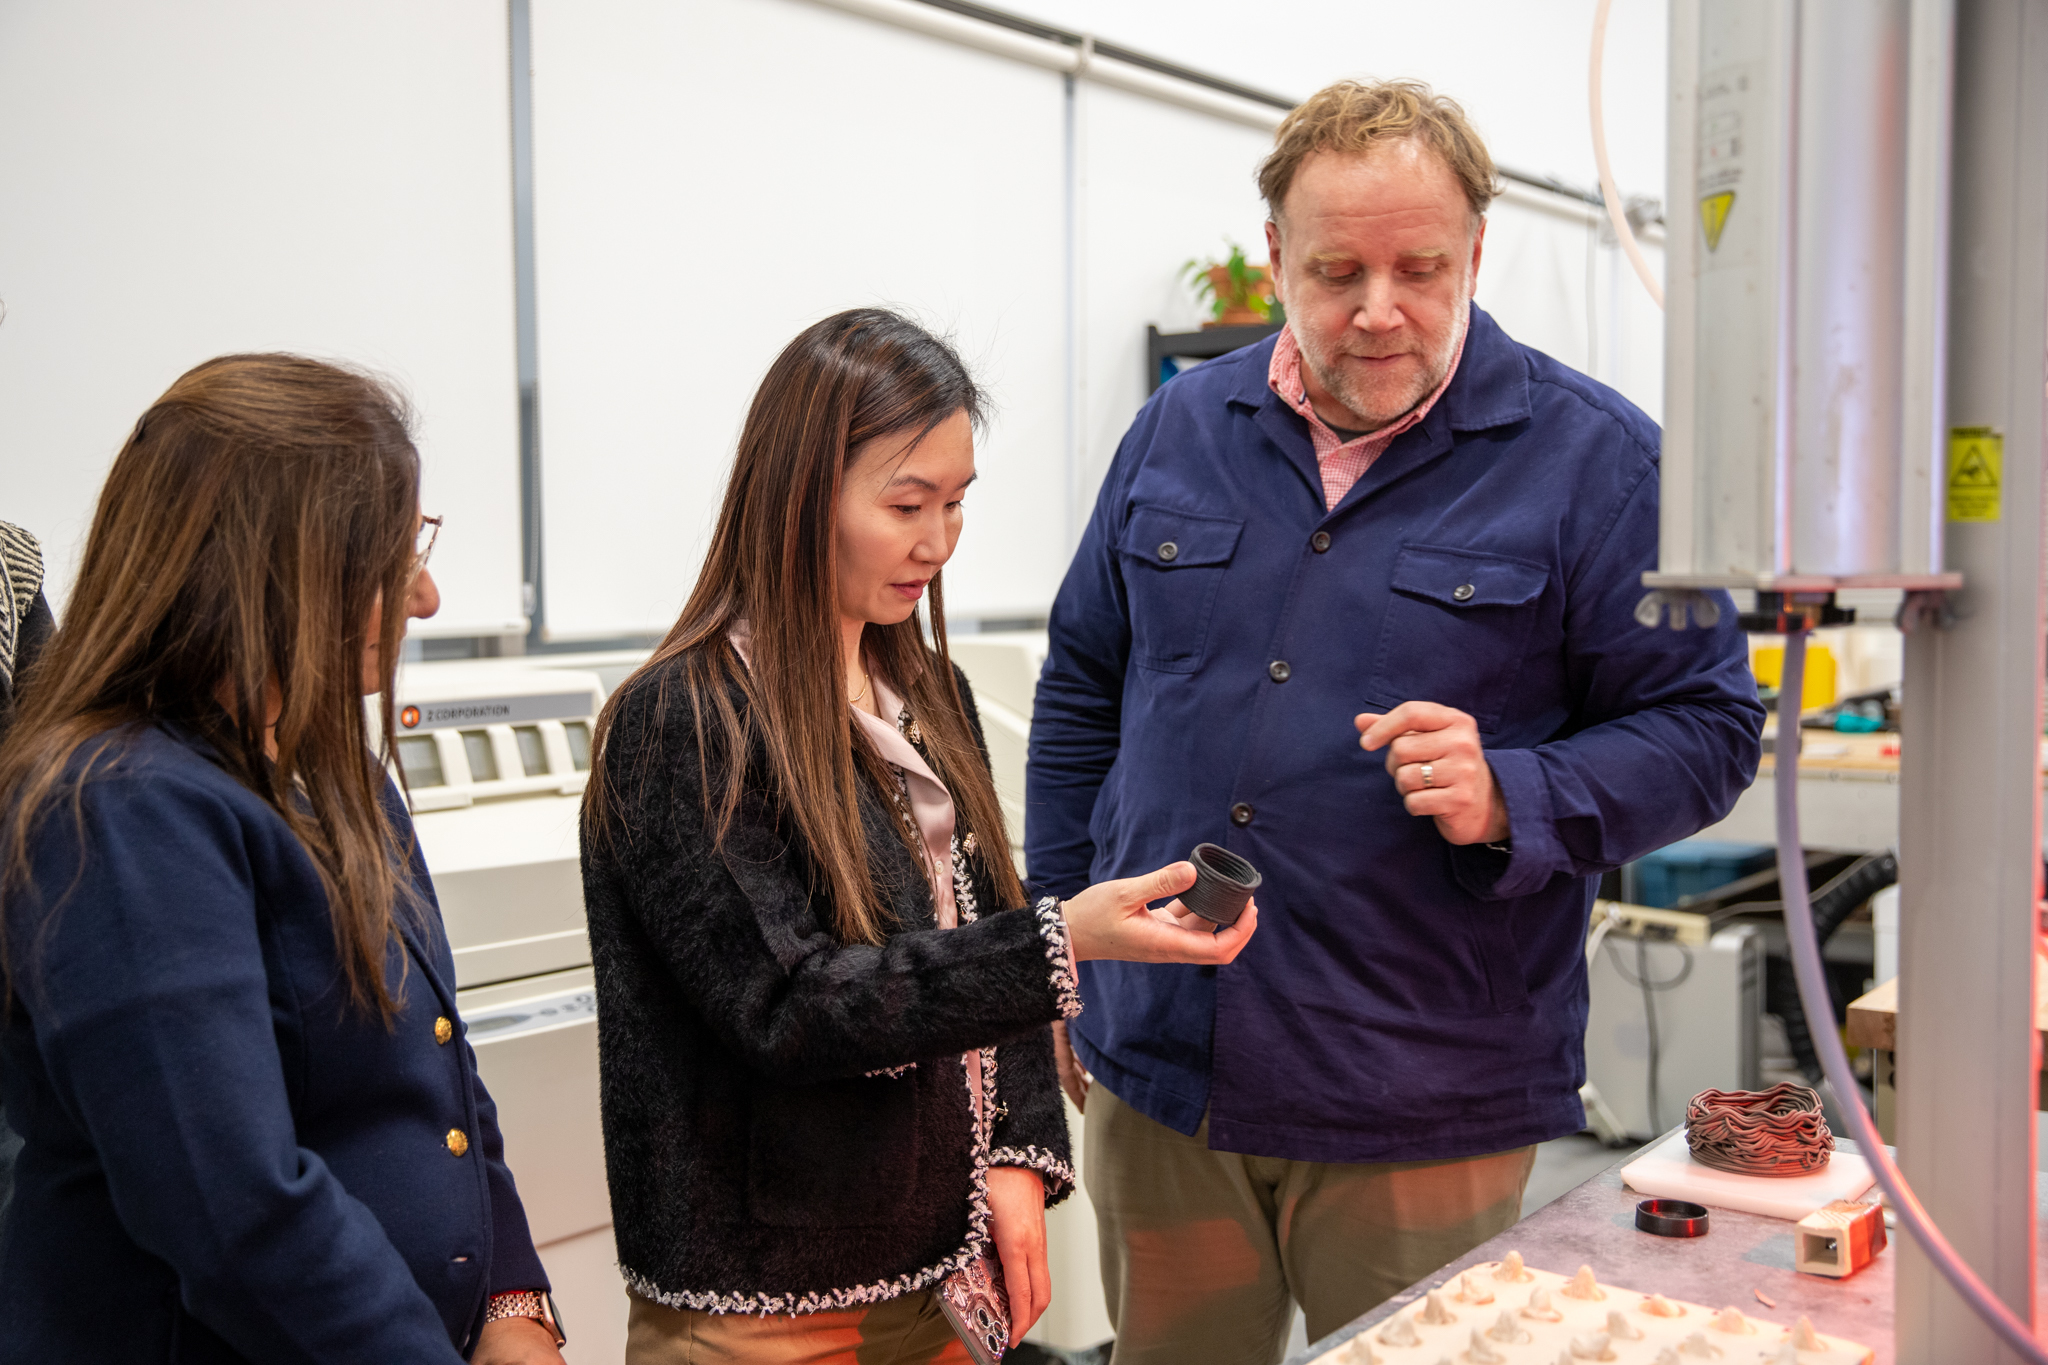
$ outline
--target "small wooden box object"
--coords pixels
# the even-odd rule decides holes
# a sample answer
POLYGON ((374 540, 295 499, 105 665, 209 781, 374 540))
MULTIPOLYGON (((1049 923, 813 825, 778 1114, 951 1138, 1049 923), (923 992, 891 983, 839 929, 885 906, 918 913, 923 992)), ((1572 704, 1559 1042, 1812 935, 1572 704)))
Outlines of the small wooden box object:
POLYGON ((1795 1226, 1795 1269, 1801 1272, 1836 1278, 1846 1278, 1867 1265, 1886 1247, 1887 1239, 1882 1207, 1876 1204, 1839 1199, 1800 1219, 1795 1226))

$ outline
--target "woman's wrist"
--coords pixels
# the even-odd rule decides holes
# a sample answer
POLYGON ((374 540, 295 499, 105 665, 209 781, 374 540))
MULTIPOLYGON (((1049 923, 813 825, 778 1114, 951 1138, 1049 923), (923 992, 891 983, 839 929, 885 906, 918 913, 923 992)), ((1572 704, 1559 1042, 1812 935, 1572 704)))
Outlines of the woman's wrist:
POLYGON ((1034 1174, 1040 1182, 1044 1203, 1049 1206, 1066 1197, 1076 1187, 1077 1179, 1071 1164, 1052 1152, 1034 1145, 995 1147, 990 1154, 991 1175, 1007 1170, 1027 1170, 1034 1174))
POLYGON ((1039 931, 1044 942, 1056 1004, 1061 1018, 1071 1018, 1081 1014, 1083 1006, 1079 992, 1075 956, 1064 904, 1057 897, 1045 896, 1033 908, 1039 931))
POLYGON ((495 1293, 488 1299, 485 1323, 509 1319, 530 1319, 555 1338, 557 1346, 566 1341, 555 1320, 550 1300, 546 1290, 529 1289, 495 1293))

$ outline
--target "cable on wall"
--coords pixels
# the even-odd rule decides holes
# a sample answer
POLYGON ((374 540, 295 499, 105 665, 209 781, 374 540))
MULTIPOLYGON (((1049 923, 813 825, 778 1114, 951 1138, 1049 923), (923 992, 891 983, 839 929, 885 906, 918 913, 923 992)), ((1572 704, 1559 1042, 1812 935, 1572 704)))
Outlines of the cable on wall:
POLYGON ((1625 211, 1611 167, 1606 140, 1602 87, 1602 77, 1606 31, 1612 0, 1598 0, 1594 20, 1589 71, 1589 104, 1592 138, 1602 200, 1619 242, 1645 288, 1661 310, 1664 306, 1664 291, 1641 249, 1625 211))
MULTIPOLYGON (((1300 101, 1178 64, 1128 47, 967 0, 815 0, 819 3, 1070 74, 1085 73, 1087 79, 1271 131, 1300 101)), ((1597 208, 1604 203, 1599 193, 1547 176, 1498 165, 1497 172, 1504 181, 1597 208)))

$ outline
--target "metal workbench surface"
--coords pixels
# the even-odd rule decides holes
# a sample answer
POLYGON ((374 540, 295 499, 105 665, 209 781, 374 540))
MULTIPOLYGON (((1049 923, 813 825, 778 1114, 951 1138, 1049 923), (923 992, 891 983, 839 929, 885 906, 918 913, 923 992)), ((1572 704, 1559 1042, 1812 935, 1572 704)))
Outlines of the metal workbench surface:
MULTIPOLYGON (((1710 1233, 1698 1239, 1670 1239, 1639 1232, 1634 1225, 1635 1206, 1644 1196, 1623 1186, 1619 1170, 1655 1142, 1621 1157, 1600 1174, 1342 1328, 1287 1359, 1286 1365, 1306 1365, 1475 1265, 1498 1260, 1514 1249, 1533 1267, 1568 1275, 1589 1264, 1602 1282, 1643 1293, 1654 1292, 1718 1309, 1732 1304, 1751 1317, 1790 1326, 1803 1314, 1819 1331, 1873 1346, 1877 1365, 1893 1365, 1894 1264, 1896 1242, 1860 1273, 1842 1282, 1794 1272, 1793 1224, 1782 1220, 1718 1208, 1711 1209, 1710 1233), (1775 1308, 1759 1300, 1759 1293, 1775 1301, 1775 1308)), ((1855 1142, 1837 1138, 1838 1151, 1856 1152, 1855 1142)))

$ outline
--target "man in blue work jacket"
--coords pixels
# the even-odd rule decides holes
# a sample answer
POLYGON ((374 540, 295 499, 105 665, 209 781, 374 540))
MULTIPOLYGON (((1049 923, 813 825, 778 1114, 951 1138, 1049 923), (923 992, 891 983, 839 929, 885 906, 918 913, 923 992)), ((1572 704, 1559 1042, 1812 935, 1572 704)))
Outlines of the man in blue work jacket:
POLYGON ((1314 1340, 1514 1222, 1537 1142, 1580 1130, 1587 989, 1581 946, 1598 875, 1719 820, 1755 775, 1762 715, 1730 603, 1715 630, 1646 629, 1633 618, 1658 537, 1658 427, 1617 393, 1512 340, 1471 301, 1495 169, 1458 106, 1411 82, 1326 89, 1288 116, 1260 173, 1284 332, 1171 381, 1147 404, 1122 442, 1054 609, 1031 733, 1026 847, 1033 882, 1056 894, 1159 865, 1213 839, 1262 869, 1261 932, 1231 968, 1089 962, 1081 968, 1086 1011, 1071 1023, 1070 1093, 1085 1104, 1085 1179, 1095 1206, 1118 1364, 1278 1361, 1296 1301, 1314 1340))

